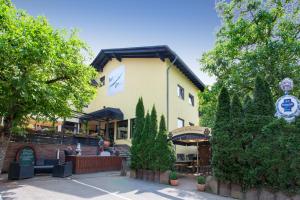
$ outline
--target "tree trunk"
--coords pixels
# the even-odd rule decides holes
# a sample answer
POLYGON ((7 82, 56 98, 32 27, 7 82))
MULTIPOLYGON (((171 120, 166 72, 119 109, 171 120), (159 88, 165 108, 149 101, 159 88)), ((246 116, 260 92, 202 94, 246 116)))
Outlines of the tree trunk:
POLYGON ((4 122, 4 126, 3 130, 0 130, 1 137, 0 140, 0 175, 1 173, 3 168, 4 162, 5 157, 6 153, 9 143, 11 135, 12 123, 12 117, 7 117, 4 122))

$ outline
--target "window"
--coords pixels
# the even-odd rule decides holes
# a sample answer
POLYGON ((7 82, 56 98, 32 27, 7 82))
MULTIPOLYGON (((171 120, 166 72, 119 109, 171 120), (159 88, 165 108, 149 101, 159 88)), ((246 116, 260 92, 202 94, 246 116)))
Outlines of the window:
POLYGON ((182 99, 183 101, 184 99, 184 88, 179 85, 177 85, 177 93, 178 97, 182 99))
POLYGON ((119 139, 127 139, 128 133, 128 120, 124 120, 122 121, 118 121, 117 124, 117 134, 116 138, 119 139))
POLYGON ((101 87, 105 85, 105 76, 104 76, 100 78, 99 86, 101 87))
POLYGON ((184 127, 184 120, 180 118, 178 118, 177 123, 177 127, 179 128, 184 127))
POLYGON ((194 123, 189 122, 189 126, 194 126, 194 123))
POLYGON ((135 130, 135 118, 134 118, 130 120, 130 138, 132 138, 135 130))
POLYGON ((190 94, 189 95, 189 104, 193 106, 194 106, 194 96, 190 94))

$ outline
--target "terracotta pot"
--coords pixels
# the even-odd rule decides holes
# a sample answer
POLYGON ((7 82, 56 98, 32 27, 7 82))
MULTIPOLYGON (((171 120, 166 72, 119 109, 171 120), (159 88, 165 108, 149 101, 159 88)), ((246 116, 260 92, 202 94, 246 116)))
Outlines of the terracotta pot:
POLYGON ((170 180, 170 185, 175 186, 179 185, 178 184, 178 180, 177 179, 175 180, 170 180))
POLYGON ((205 191, 205 184, 197 184, 197 187, 198 191, 203 191, 201 192, 205 191))

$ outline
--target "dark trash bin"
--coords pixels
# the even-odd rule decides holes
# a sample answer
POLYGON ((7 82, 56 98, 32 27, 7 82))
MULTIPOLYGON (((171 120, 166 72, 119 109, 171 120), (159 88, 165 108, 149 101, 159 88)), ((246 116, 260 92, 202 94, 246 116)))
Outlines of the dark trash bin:
POLYGON ((72 175, 72 170, 73 164, 72 166, 72 161, 70 161, 63 164, 55 165, 53 169, 53 174, 52 172, 53 177, 67 177, 72 175))
POLYGON ((9 167, 8 175, 8 179, 11 180, 17 180, 21 179, 32 178, 34 175, 34 166, 32 165, 24 165, 26 166, 21 165, 17 162, 12 162, 9 167))

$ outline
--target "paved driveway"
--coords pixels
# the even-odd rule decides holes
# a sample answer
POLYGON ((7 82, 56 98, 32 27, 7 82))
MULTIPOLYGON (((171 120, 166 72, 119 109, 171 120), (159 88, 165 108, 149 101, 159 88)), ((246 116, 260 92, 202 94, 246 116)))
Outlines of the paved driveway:
POLYGON ((187 199, 191 200, 195 199, 202 200, 224 200, 229 198, 221 197, 207 193, 204 193, 196 191, 194 183, 186 183, 185 181, 181 181, 181 187, 176 187, 137 180, 119 176, 119 173, 113 172, 107 172, 103 173, 99 173, 80 175, 74 175, 70 178, 55 178, 47 176, 39 176, 31 179, 16 181, 2 182, 0 186, 0 193, 2 196, 3 200, 71 200, 84 200, 82 199, 103 200, 154 200, 169 199, 176 200, 187 199))

